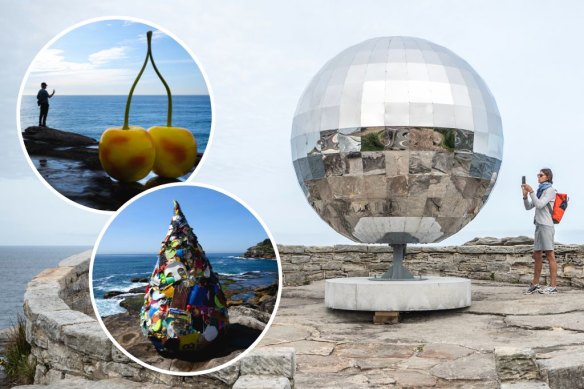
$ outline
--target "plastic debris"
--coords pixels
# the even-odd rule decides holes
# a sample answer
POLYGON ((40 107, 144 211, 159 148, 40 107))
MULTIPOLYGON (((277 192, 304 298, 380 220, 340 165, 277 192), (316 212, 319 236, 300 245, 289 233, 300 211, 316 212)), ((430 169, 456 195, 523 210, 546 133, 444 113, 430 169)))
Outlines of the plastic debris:
POLYGON ((144 334, 160 352, 180 352, 200 350, 224 333, 229 324, 226 300, 217 275, 182 212, 179 203, 174 201, 174 213, 168 231, 163 241, 144 301, 140 316, 141 327, 144 334))

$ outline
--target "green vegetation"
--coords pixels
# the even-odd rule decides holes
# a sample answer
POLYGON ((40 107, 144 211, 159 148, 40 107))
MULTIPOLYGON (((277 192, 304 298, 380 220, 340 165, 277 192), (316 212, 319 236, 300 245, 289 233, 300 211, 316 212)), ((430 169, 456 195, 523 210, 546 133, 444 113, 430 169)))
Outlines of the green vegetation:
POLYGON ((35 370, 36 365, 28 360, 31 353, 31 345, 26 341, 25 330, 25 321, 23 316, 18 315, 16 325, 10 331, 3 359, 0 361, 5 370, 6 374, 11 385, 24 385, 33 383, 35 370))
POLYGON ((261 242, 256 245, 256 248, 260 251, 268 255, 267 258, 275 257, 275 254, 273 246, 271 240, 267 238, 261 242))
POLYGON ((375 133, 370 133, 362 136, 361 141, 361 151, 384 151, 384 146, 380 138, 383 136, 383 131, 375 133))
POLYGON ((444 136, 442 146, 450 151, 454 151, 456 143, 456 130, 454 129, 449 129, 444 132, 444 136))
POLYGON ((275 258, 275 252, 271 240, 268 238, 260 242, 254 246, 247 249, 243 256, 247 258, 275 258))

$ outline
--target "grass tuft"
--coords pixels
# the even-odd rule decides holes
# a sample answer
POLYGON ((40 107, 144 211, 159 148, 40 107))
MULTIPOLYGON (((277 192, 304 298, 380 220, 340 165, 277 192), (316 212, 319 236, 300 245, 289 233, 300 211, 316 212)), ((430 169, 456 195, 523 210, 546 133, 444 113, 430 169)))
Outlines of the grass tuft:
POLYGON ((4 358, 0 362, 4 369, 10 384, 15 385, 20 385, 33 384, 36 365, 28 360, 31 353, 31 345, 26 341, 25 328, 25 319, 20 313, 17 317, 16 324, 10 330, 7 340, 4 358))

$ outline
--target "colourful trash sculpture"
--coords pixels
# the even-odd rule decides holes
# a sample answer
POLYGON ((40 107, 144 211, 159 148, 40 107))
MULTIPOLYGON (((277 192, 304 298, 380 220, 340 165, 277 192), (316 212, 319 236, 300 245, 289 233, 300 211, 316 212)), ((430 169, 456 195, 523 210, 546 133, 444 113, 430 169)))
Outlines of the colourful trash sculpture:
POLYGON ((140 317, 142 331, 159 351, 168 352, 187 352, 201 349, 218 338, 226 329, 229 323, 225 297, 217 275, 182 212, 179 204, 174 201, 174 212, 169 229, 163 241, 154 270, 151 276, 150 284, 146 289, 144 304, 141 310, 140 317))

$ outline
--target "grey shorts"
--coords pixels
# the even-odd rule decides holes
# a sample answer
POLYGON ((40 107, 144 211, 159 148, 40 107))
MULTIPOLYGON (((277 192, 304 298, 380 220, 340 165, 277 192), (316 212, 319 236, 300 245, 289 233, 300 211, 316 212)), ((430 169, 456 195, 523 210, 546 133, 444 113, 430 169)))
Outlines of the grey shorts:
POLYGON ((554 226, 541 225, 537 224, 536 225, 534 240, 534 251, 547 251, 554 250, 554 236, 555 230, 554 226))

